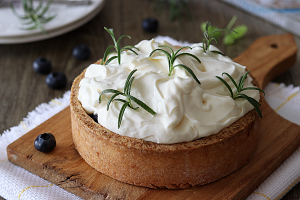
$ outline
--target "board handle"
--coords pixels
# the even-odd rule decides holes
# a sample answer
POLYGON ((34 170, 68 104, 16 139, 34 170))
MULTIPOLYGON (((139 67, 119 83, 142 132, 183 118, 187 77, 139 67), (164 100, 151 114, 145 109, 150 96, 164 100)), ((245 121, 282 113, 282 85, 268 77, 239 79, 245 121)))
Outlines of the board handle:
POLYGON ((277 76, 292 67, 296 61, 297 50, 297 46, 295 42, 294 38, 292 34, 283 34, 281 35, 274 35, 261 37, 254 41, 252 45, 241 54, 237 57, 233 59, 236 62, 245 66, 257 80, 261 88, 264 88, 268 82, 269 82, 277 76))

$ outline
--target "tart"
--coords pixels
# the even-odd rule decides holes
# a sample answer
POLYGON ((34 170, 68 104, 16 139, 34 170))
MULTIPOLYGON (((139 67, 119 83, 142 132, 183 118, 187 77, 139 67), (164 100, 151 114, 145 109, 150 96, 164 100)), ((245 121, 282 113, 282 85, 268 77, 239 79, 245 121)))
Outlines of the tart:
MULTIPOLYGON (((73 141, 78 152, 87 163, 98 171, 119 181, 135 185, 153 188, 167 188, 171 189, 186 188, 197 185, 203 185, 217 180, 235 171, 245 165, 255 152, 258 141, 259 133, 259 117, 255 109, 251 110, 242 117, 227 127, 215 134, 188 142, 181 142, 173 144, 162 144, 117 134, 97 123, 89 116, 78 99, 80 84, 85 75, 85 70, 74 80, 71 91, 70 102, 72 131, 73 141)), ((253 77, 252 84, 258 88, 257 81, 253 77)), ((263 98, 261 93, 259 102, 261 103, 263 98)), ((100 64, 99 60, 96 64, 100 64)))

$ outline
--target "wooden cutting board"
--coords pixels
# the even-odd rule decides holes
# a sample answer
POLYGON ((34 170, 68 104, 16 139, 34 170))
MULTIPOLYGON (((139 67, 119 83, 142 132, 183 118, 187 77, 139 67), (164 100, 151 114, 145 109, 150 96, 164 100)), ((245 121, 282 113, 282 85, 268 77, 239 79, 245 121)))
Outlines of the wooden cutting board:
MULTIPOLYGON (((98 172, 87 164, 80 156, 75 149, 72 141, 69 106, 59 113, 23 136, 8 146, 7 151, 8 157, 11 162, 57 185, 62 188, 75 194, 85 199, 126 199, 130 200, 141 199, 215 199, 244 199, 257 187, 285 160, 293 153, 300 144, 300 126, 294 124, 282 118, 273 111, 266 102, 264 102, 262 124, 260 135, 259 144, 255 154, 248 164, 235 172, 215 182, 202 186, 198 186, 186 189, 171 190, 165 189, 151 189, 122 183, 98 172), (51 152, 47 154, 39 152, 34 148, 34 141, 37 136, 45 132, 50 132, 55 135, 57 142, 57 147, 51 152)), ((272 79, 292 66, 296 59, 297 47, 291 34, 269 36, 260 38, 256 41, 243 53, 233 60, 239 63, 246 66, 258 80, 263 87, 272 79)))

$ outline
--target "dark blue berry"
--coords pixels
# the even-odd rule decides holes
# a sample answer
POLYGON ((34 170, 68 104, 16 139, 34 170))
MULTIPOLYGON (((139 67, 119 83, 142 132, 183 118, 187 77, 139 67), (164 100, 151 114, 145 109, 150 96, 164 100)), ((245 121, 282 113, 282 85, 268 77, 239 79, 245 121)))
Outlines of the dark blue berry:
POLYGON ((52 66, 51 61, 43 57, 40 57, 36 59, 33 63, 33 67, 36 72, 43 74, 49 74, 51 71, 52 66))
POLYGON ((98 123, 98 115, 96 114, 89 114, 90 117, 97 123, 98 123))
POLYGON ((86 60, 90 57, 91 53, 90 49, 85 45, 81 44, 76 46, 75 46, 73 50, 73 55, 76 59, 81 60, 86 60))
POLYGON ((53 72, 49 74, 46 78, 46 82, 49 87, 55 89, 61 89, 66 86, 67 82, 67 79, 65 74, 61 72, 53 72))
POLYGON ((151 18, 147 18, 142 21, 142 27, 146 32, 150 32, 153 33, 157 31, 158 29, 159 24, 157 20, 155 18, 149 17, 151 18))
POLYGON ((54 136, 50 133, 43 133, 38 136, 34 142, 34 145, 37 150, 42 152, 47 153, 51 151, 55 148, 56 144, 56 141, 54 136))

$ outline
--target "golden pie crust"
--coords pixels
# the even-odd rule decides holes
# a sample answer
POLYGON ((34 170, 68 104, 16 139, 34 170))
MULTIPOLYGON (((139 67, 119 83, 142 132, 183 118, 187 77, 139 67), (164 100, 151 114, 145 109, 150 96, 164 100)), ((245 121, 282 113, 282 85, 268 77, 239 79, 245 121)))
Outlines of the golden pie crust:
MULTIPOLYGON (((259 117, 255 110, 250 111, 243 117, 228 127, 223 129, 218 133, 205 138, 192 141, 173 144, 159 144, 116 134, 97 123, 86 113, 78 99, 79 83, 84 77, 85 70, 74 81, 71 91, 70 102, 71 114, 72 134, 75 147, 83 159, 91 166, 100 172, 113 178, 126 183, 153 188, 167 188, 171 189, 184 188, 197 185, 203 185, 217 180, 235 171, 245 165, 255 152, 258 141, 259 133, 259 117)), ((258 85, 254 78, 253 83, 257 87, 258 85)), ((260 104, 263 98, 261 93, 260 104)))

